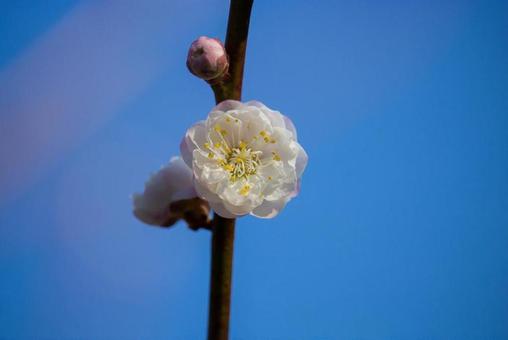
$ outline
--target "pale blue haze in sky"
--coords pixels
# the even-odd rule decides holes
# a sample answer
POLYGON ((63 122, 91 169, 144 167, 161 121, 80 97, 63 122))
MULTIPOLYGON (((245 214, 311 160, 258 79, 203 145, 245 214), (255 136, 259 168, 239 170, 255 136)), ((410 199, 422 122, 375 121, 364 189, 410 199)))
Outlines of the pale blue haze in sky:
MULTIPOLYGON (((263 220, 247 217, 238 220, 235 246, 231 328, 231 340, 508 339, 508 1, 264 1, 254 3, 245 73, 244 100, 257 99, 291 117, 310 159, 300 193, 275 220, 263 220)), ((208 231, 191 232, 182 223, 169 230, 145 226, 132 217, 129 194, 141 190, 148 175, 177 154, 181 136, 192 123, 204 118, 213 104, 213 95, 205 83, 192 76, 184 66, 188 46, 199 34, 224 38, 228 1, 55 1, 0 1, 0 339, 204 339, 206 334, 210 252, 208 231)))

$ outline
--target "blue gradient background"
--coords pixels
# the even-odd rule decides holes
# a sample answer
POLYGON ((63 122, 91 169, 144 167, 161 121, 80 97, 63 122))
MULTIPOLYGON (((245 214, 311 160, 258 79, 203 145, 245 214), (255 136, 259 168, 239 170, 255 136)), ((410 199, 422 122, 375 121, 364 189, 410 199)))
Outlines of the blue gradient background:
MULTIPOLYGON (((299 130, 299 137, 310 158, 300 195, 276 219, 267 221, 248 217, 239 220, 235 247, 231 334, 233 340, 334 339, 508 339, 508 1, 436 1, 256 1, 253 12, 245 76, 244 99, 258 99, 290 116, 299 130)), ((169 231, 145 226, 132 217, 129 194, 141 190, 146 177, 178 152, 179 141, 187 126, 204 117, 213 104, 212 91, 185 70, 187 45, 200 34, 224 37, 228 1, 54 1, 0 1, 0 44, 0 339, 204 339, 206 332, 209 268, 209 233, 188 231, 181 223, 169 231)))

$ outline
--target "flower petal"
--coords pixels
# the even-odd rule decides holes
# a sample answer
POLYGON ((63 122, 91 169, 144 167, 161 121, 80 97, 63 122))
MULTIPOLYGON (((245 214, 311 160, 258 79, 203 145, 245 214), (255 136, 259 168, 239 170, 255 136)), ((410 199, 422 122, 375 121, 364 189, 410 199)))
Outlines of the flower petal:
POLYGON ((254 106, 258 108, 268 116, 272 123, 274 127, 281 127, 286 129, 290 131, 293 135, 294 140, 297 141, 297 134, 296 129, 291 119, 277 111, 272 110, 264 105, 264 104, 258 101, 253 100, 245 103, 246 106, 254 106))
POLYGON ((248 214, 252 211, 253 207, 249 204, 243 205, 238 206, 230 204, 228 201, 224 201, 223 203, 225 207, 229 212, 237 217, 239 217, 248 214))
POLYGON ((192 167, 192 161, 193 157, 192 156, 193 150, 188 147, 187 140, 185 136, 184 136, 181 141, 180 146, 180 153, 182 158, 188 167, 192 167))
POLYGON ((228 211, 222 202, 210 202, 210 205, 214 212, 224 218, 235 218, 239 216, 235 215, 228 211))
POLYGON ((210 204, 213 203, 221 202, 222 201, 220 197, 212 191, 205 186, 201 181, 195 180, 194 185, 194 187, 199 197, 208 201, 210 204))
POLYGON ((239 109, 244 107, 246 105, 241 102, 236 100, 225 100, 215 106, 211 111, 211 112, 218 111, 226 111, 239 109))
POLYGON ((196 149, 202 147, 207 141, 207 131, 205 125, 205 121, 200 121, 188 129, 180 145, 180 149, 182 157, 186 164, 192 169, 192 152, 196 149))
POLYGON ((289 117, 285 116, 283 116, 283 117, 285 124, 286 129, 292 132, 294 140, 297 141, 297 133, 296 128, 293 123, 291 119, 289 117))
POLYGON ((174 218, 178 219, 177 212, 170 211, 170 206, 173 201, 192 198, 197 196, 193 183, 193 178, 191 170, 180 157, 173 157, 168 164, 164 166, 156 173, 151 176, 145 184, 144 190, 142 194, 136 193, 132 196, 133 208, 133 212, 136 217, 147 224, 158 225, 168 225, 174 218))
POLYGON ((254 209, 251 213, 251 215, 261 218, 272 218, 276 216, 285 206, 289 199, 283 198, 275 201, 269 201, 265 200, 262 204, 254 209))
POLYGON ((134 209, 133 212, 136 218, 145 223, 150 225, 161 226, 170 226, 178 221, 178 217, 174 216, 170 211, 169 206, 167 210, 160 214, 149 211, 145 211, 141 209, 134 209))
POLYGON ((295 164, 295 168, 298 179, 302 176, 307 164, 308 160, 308 155, 300 144, 296 144, 297 148, 298 148, 298 152, 295 164))

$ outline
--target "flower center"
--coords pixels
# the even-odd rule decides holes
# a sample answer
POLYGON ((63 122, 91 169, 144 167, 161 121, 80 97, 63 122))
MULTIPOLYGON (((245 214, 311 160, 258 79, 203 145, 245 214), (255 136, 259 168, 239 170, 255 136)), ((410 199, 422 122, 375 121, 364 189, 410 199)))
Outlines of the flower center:
MULTIPOLYGON (((218 123, 212 128, 216 135, 203 145, 204 149, 208 151, 208 158, 215 159, 218 165, 228 172, 230 181, 235 182, 240 179, 246 179, 250 176, 256 174, 258 169, 261 164, 260 156, 262 155, 263 151, 253 151, 246 142, 241 139, 237 147, 230 147, 228 141, 225 137, 229 132, 218 123)), ((264 130, 258 134, 263 137, 266 143, 277 143, 264 130)), ((272 152, 274 160, 281 160, 276 152, 272 152)), ((245 190, 249 191, 250 187, 246 184, 245 190)), ((231 118, 227 117, 226 121, 231 123, 231 118)), ((259 137, 255 136, 251 139, 255 141, 259 137)))
POLYGON ((261 151, 252 151, 252 149, 248 147, 246 143, 240 142, 239 147, 232 148, 231 152, 227 155, 225 160, 221 164, 223 168, 229 172, 230 176, 230 180, 233 182, 239 179, 247 178, 251 175, 256 174, 257 169, 260 164, 259 156, 261 153, 261 151))

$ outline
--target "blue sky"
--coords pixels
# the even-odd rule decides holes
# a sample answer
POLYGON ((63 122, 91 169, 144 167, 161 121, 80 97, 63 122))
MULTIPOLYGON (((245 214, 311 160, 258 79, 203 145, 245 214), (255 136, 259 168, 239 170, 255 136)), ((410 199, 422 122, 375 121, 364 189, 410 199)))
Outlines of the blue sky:
MULTIPOLYGON (((270 221, 246 217, 238 221, 235 247, 231 334, 232 340, 337 339, 508 339, 508 39, 508 3, 501 1, 462 1, 256 1, 252 15, 243 98, 259 100, 291 117, 309 157, 300 196, 291 202, 279 217, 270 221)), ((67 1, 4 1, 0 3, 0 150, 0 337, 8 339, 204 339, 206 332, 209 268, 209 233, 189 231, 182 223, 168 231, 146 226, 131 217, 130 193, 141 190, 146 177, 176 154, 182 134, 193 122, 204 118, 214 102, 208 86, 189 74, 184 63, 189 43, 199 35, 224 37, 228 1, 67 1)))

